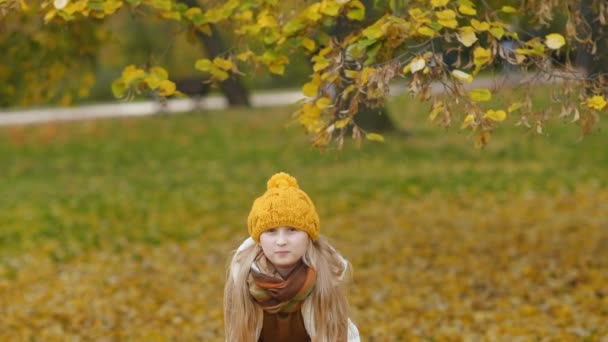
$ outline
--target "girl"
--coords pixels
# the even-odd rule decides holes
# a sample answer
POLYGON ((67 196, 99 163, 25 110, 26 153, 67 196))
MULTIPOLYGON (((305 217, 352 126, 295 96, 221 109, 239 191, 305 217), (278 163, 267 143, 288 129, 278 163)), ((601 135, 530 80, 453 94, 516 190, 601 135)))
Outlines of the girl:
POLYGON ((313 203, 306 193, 301 190, 295 178, 285 173, 279 173, 272 176, 267 184, 267 191, 254 201, 248 220, 249 238, 243 242, 233 255, 228 272, 224 295, 224 317, 227 342, 271 342, 275 341, 290 342, 310 341, 315 342, 360 341, 358 330, 348 317, 348 303, 342 283, 350 264, 320 235, 319 218, 313 203))

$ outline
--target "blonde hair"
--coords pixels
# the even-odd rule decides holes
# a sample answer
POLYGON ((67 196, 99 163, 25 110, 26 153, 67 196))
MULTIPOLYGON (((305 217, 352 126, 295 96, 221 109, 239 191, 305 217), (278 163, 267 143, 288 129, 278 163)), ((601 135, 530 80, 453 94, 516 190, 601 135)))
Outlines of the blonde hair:
MULTIPOLYGON (((325 342, 346 341, 347 337, 348 311, 348 304, 344 284, 346 275, 350 275, 350 265, 332 246, 324 237, 320 236, 316 241, 310 240, 305 254, 302 259, 305 264, 315 270, 317 274, 315 287, 307 301, 311 301, 314 318, 315 337, 311 337, 313 342, 325 342)), ((254 342, 262 326, 263 314, 261 307, 254 302, 249 292, 247 280, 251 265, 258 254, 262 250, 259 244, 253 244, 233 254, 228 270, 227 279, 224 291, 224 317, 226 340, 230 342, 254 342)))

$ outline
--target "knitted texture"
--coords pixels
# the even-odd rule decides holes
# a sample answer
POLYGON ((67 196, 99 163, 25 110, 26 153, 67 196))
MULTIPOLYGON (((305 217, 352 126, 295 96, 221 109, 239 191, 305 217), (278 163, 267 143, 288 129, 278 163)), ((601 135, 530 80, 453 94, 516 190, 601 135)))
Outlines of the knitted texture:
POLYGON ((293 177, 285 173, 281 172, 274 175, 267 181, 267 191, 255 200, 248 217, 248 232, 253 239, 258 243, 261 234, 268 229, 285 226, 296 228, 301 230, 307 232, 312 240, 316 240, 320 232, 320 226, 319 217, 313 203, 307 194, 299 188, 297 180, 293 177))

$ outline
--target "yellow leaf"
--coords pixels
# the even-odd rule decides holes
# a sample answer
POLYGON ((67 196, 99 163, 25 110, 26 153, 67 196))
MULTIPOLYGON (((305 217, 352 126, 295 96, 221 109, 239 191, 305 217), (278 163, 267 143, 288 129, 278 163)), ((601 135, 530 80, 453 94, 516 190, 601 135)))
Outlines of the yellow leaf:
POLYGON ((111 85, 111 89, 114 96, 114 97, 118 98, 122 98, 125 94, 127 91, 127 86, 124 81, 120 78, 115 80, 114 80, 111 85))
POLYGON ((268 14, 268 11, 264 11, 264 12, 259 14, 257 24, 262 28, 268 27, 270 28, 277 27, 278 25, 276 20, 272 15, 268 14))
POLYGON ((474 58, 474 63, 478 69, 484 65, 490 62, 492 55, 491 51, 490 49, 486 49, 479 46, 474 49, 474 54, 473 52, 474 58))
POLYGON ((434 121, 439 113, 444 109, 443 103, 442 101, 438 101, 433 104, 431 111, 429 115, 429 119, 430 121, 434 121))
POLYGON ((382 135, 375 133, 368 133, 367 135, 366 133, 366 138, 373 141, 384 142, 384 138, 382 135))
POLYGON ((456 69, 452 71, 452 75, 456 78, 458 79, 466 82, 469 83, 473 81, 473 76, 465 72, 456 69))
POLYGON ((326 1, 321 2, 320 12, 327 15, 332 17, 336 17, 338 15, 341 8, 341 5, 339 4, 335 1, 330 1, 326 0, 326 1))
POLYGON ((219 68, 215 67, 214 67, 210 70, 209 71, 212 76, 220 81, 222 81, 226 80, 229 76, 229 74, 225 71, 219 68))
POLYGON ((344 97, 348 96, 351 92, 355 90, 356 88, 354 84, 351 84, 344 89, 343 94, 344 97))
POLYGON ((435 12, 436 17, 439 19, 447 20, 456 18, 456 14, 453 10, 448 9, 444 10, 435 12))
POLYGON ((355 20, 360 21, 364 19, 365 19, 365 6, 358 0, 354 0, 356 1, 351 1, 349 4, 349 9, 347 13, 347 17, 352 20, 355 20))
POLYGON ((459 12, 465 15, 469 15, 474 16, 472 15, 477 15, 477 13, 476 9, 471 6, 465 5, 460 5, 458 9, 459 9, 459 12))
POLYGON ((428 12, 424 12, 419 8, 416 7, 408 10, 408 14, 417 21, 428 21, 428 17, 427 19, 426 16, 428 12))
POLYGON ((599 95, 594 95, 593 97, 589 98, 586 100, 586 104, 589 108, 597 110, 601 110, 605 107, 607 103, 603 96, 599 95))
POLYGON ((455 28, 459 25, 458 24, 455 18, 456 18, 456 14, 457 13, 452 10, 446 9, 448 10, 444 10, 436 12, 435 14, 438 19, 438 23, 443 26, 446 27, 451 28, 455 28))
POLYGON ((546 36, 546 38, 545 43, 548 48, 555 50, 561 48, 564 44, 565 46, 565 39, 561 34, 555 33, 551 33, 546 36))
POLYGON ((268 67, 269 71, 272 73, 279 75, 283 75, 285 70, 285 65, 283 64, 271 63, 268 67))
POLYGON ((168 77, 168 73, 165 69, 161 67, 155 66, 150 69, 150 73, 157 76, 160 80, 166 80, 168 77))
POLYGON ((510 113, 519 109, 523 106, 523 103, 519 102, 514 102, 516 103, 512 103, 508 108, 508 112, 510 113))
POLYGON ((208 36, 212 36, 212 33, 210 25, 206 24, 204 25, 198 27, 198 28, 200 31, 208 36))
MULTIPOLYGON (((30 7, 27 4, 25 0, 20 0, 20 7, 23 12, 25 12, 29 11, 30 7)), ((2 2, 1 0, 0 3, 2 2)))
POLYGON ((425 59, 421 57, 415 57, 410 63, 410 69, 412 73, 416 73, 416 72, 424 69, 426 65, 425 59))
POLYGON ((313 59, 314 62, 315 60, 315 64, 313 66, 313 71, 317 72, 318 71, 322 70, 328 67, 330 63, 329 60, 321 56, 315 56, 313 59))
POLYGON ((304 85, 302 89, 303 94, 308 97, 316 97, 318 94, 318 90, 320 83, 320 78, 319 76, 315 74, 312 81, 305 84, 304 85))
POLYGON ((208 59, 198 59, 195 64, 195 68, 198 70, 205 72, 210 70, 214 67, 212 62, 208 59))
POLYGON ((511 6, 503 6, 501 9, 502 12, 507 13, 516 13, 517 11, 517 9, 511 6))
MULTIPOLYGON (((252 20, 253 18, 253 12, 250 10, 246 10, 241 12, 235 13, 234 18, 238 20, 247 22, 252 20)), ((197 7, 189 8, 186 12, 186 14, 192 10, 198 10, 197 12, 201 13, 201 9, 197 7)))
POLYGON ((458 41, 460 41, 464 46, 469 47, 473 45, 478 39, 475 33, 471 27, 467 26, 462 28, 461 29, 457 36, 458 41))
POLYGON ((284 25, 282 29, 285 34, 290 35, 294 34, 306 27, 306 26, 299 17, 295 17, 289 21, 284 25))
POLYGON ((56 9, 51 9, 45 14, 44 18, 44 22, 47 23, 53 19, 57 14, 58 13, 56 9))
POLYGON ((472 100, 478 102, 485 102, 491 100, 492 96, 491 92, 487 89, 480 88, 478 89, 474 89, 469 92, 469 95, 472 100))
POLYGON ((360 83, 363 84, 367 83, 369 76, 376 72, 374 68, 366 67, 361 71, 361 74, 360 83))
POLYGON ((321 111, 318 107, 311 103, 306 103, 301 109, 298 113, 298 120, 301 124, 305 126, 308 132, 313 132, 317 131, 323 127, 323 123, 320 118, 321 111))
POLYGON ((386 29, 384 26, 380 25, 375 25, 374 23, 374 25, 367 27, 362 33, 366 38, 371 39, 376 39, 380 38, 385 35, 386 29))
POLYGON ((461 129, 464 129, 470 126, 473 122, 475 118, 475 115, 473 114, 468 114, 463 121, 461 125, 461 129))
POLYGON ((344 127, 351 121, 351 117, 347 117, 347 118, 342 119, 335 122, 335 127, 338 129, 340 129, 344 127))
POLYGON ((220 57, 216 57, 215 59, 214 57, 213 64, 214 64, 218 67, 223 70, 229 70, 233 67, 233 63, 229 60, 220 57))
POLYGON ((247 61, 250 57, 254 56, 253 52, 252 52, 249 50, 246 51, 241 53, 239 53, 236 57, 237 59, 241 61, 247 61))
POLYGON ((321 110, 322 110, 331 105, 332 103, 331 99, 327 97, 320 97, 315 103, 316 106, 321 110))
POLYGON ((330 46, 324 48, 319 51, 318 56, 324 56, 331 52, 332 52, 332 47, 330 46))
POLYGON ((155 75, 152 75, 145 77, 143 80, 148 86, 150 89, 156 89, 159 87, 161 80, 157 77, 155 75))
POLYGON ((498 111, 493 110, 489 110, 484 114, 484 118, 490 119, 490 120, 498 122, 504 121, 506 118, 506 112, 503 110, 496 110, 498 111))
POLYGON ((492 27, 489 31, 494 37, 500 40, 504 36, 505 32, 504 28, 500 27, 492 27))
POLYGON ((316 42, 313 40, 307 37, 304 37, 301 45, 309 51, 314 51, 316 47, 316 42))
POLYGON ((446 6, 449 2, 449 0, 431 0, 431 3, 432 7, 442 7, 446 6))
POLYGON ((449 28, 455 28, 458 26, 458 22, 454 19, 450 19, 446 20, 442 19, 439 19, 438 22, 441 26, 449 28))
POLYGON ((159 83, 160 94, 162 96, 169 96, 174 94, 176 89, 176 84, 173 82, 169 80, 164 80, 159 83))
POLYGON ((310 6, 304 11, 305 17, 309 20, 313 22, 315 22, 322 18, 322 14, 320 13, 320 9, 321 5, 318 1, 310 6))
POLYGON ((122 73, 122 77, 123 81, 127 84, 129 84, 146 76, 144 70, 140 69, 139 69, 133 65, 129 65, 124 69, 122 73))
POLYGON ((477 31, 481 32, 486 31, 490 29, 490 27, 489 23, 484 21, 482 22, 481 22, 476 19, 471 19, 471 26, 477 31))
POLYGON ((424 36, 433 37, 436 35, 436 31, 435 31, 427 26, 422 26, 417 29, 417 31, 418 33, 424 36))
POLYGON ((355 70, 346 69, 345 71, 344 69, 344 73, 347 78, 355 79, 356 78, 359 76, 359 72, 355 70))

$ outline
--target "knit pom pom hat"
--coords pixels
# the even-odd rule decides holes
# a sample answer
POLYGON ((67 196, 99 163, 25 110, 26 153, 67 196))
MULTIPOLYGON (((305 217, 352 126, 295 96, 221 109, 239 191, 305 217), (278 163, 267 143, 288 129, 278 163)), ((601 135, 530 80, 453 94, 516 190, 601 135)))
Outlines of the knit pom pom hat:
POLYGON ((299 188, 297 180, 293 177, 286 173, 280 172, 272 176, 267 183, 267 191, 255 200, 248 217, 248 232, 253 239, 258 243, 261 234, 268 229, 285 226, 292 227, 307 232, 309 236, 313 241, 318 238, 320 231, 320 226, 319 217, 313 203, 307 194, 299 188))

